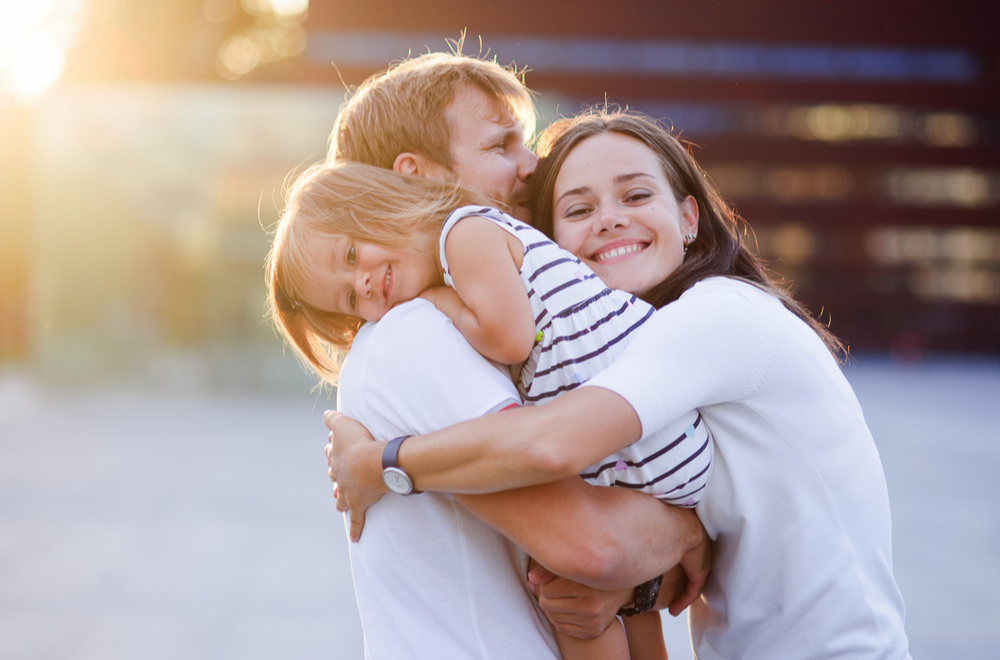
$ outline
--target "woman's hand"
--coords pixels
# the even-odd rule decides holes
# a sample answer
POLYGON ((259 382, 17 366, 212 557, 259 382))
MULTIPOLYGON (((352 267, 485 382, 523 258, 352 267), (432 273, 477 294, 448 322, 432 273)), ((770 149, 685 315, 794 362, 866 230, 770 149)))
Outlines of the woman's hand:
POLYGON ((614 621, 619 609, 631 603, 634 597, 634 588, 615 591, 601 591, 553 574, 540 565, 534 564, 528 574, 528 587, 536 597, 540 607, 556 630, 572 637, 583 639, 597 638, 614 621))
POLYGON ((387 491, 381 477, 381 446, 361 424, 335 411, 327 411, 324 415, 324 422, 330 430, 328 443, 325 450, 328 466, 328 476, 334 483, 334 492, 339 512, 350 512, 350 537, 353 542, 359 541, 364 524, 366 510, 387 491))

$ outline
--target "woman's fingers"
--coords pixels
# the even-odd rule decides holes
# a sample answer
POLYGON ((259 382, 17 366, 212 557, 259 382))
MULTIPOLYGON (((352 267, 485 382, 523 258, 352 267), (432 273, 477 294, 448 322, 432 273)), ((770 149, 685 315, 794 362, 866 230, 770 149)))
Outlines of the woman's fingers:
POLYGON ((358 511, 351 509, 350 512, 350 533, 351 541, 355 543, 359 541, 365 522, 365 509, 358 511))
POLYGON ((337 411, 326 411, 323 416, 324 422, 329 430, 328 442, 324 450, 328 466, 328 476, 334 483, 334 493, 337 511, 350 513, 350 536, 352 541, 358 542, 364 525, 366 509, 382 496, 381 479, 374 485, 366 482, 364 468, 368 464, 357 456, 367 447, 379 447, 364 426, 337 411))
POLYGON ((342 513, 347 512, 350 508, 347 501, 347 497, 341 497, 339 491, 335 488, 334 494, 336 498, 336 507, 338 511, 342 513))

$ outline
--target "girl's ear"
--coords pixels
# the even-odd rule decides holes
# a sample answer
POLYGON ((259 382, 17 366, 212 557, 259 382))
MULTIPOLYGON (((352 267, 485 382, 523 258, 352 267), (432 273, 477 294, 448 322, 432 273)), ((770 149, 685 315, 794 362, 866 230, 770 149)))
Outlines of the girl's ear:
POLYGON ((393 164, 393 170, 399 173, 421 176, 421 177, 435 179, 446 179, 450 178, 451 174, 449 170, 440 164, 425 157, 420 154, 409 152, 405 152, 398 155, 393 164))

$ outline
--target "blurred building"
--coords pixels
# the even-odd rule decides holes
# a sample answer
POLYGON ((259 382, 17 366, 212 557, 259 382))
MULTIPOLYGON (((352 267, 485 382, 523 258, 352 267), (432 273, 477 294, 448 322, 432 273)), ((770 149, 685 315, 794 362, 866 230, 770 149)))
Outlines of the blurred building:
POLYGON ((525 67, 544 121, 604 103, 637 109, 673 124, 725 195, 754 228, 745 238, 854 351, 890 351, 909 359, 929 351, 1000 352, 1000 52, 988 2, 939 3, 853 0, 822 5, 786 1, 697 3, 574 0, 543 3, 512 0, 492 5, 447 0, 353 3, 337 0, 183 0, 169 4, 92 0, 80 14, 79 36, 67 55, 64 82, 28 109, 0 102, 0 232, 0 359, 31 359, 48 374, 141 372, 159 378, 229 383, 287 382, 296 368, 264 322, 262 262, 288 170, 320 159, 345 89, 408 54, 444 49, 466 29, 465 51, 525 67))
POLYGON ((891 350, 910 359, 926 351, 1000 351, 1000 42, 994 37, 998 11, 986 1, 951 4, 873 0, 817 4, 790 1, 691 3, 645 1, 540 3, 521 0, 472 9, 457 0, 439 0, 429 3, 313 3, 306 24, 310 43, 295 78, 315 83, 328 78, 332 64, 350 84, 383 67, 387 59, 422 51, 468 26, 467 51, 482 51, 529 69, 526 82, 540 93, 542 111, 568 115, 590 105, 624 105, 665 120, 693 144, 694 155, 755 231, 746 238, 807 304, 856 350, 891 350))

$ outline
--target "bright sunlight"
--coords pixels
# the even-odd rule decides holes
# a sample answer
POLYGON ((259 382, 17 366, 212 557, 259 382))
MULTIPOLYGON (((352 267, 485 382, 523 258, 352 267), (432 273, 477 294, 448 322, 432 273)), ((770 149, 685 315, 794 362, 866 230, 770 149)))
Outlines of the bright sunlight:
POLYGON ((65 51, 74 41, 83 18, 85 8, 83 0, 0 0, 0 89, 9 94, 19 103, 29 103, 35 100, 58 80, 63 71, 65 60, 65 51))

